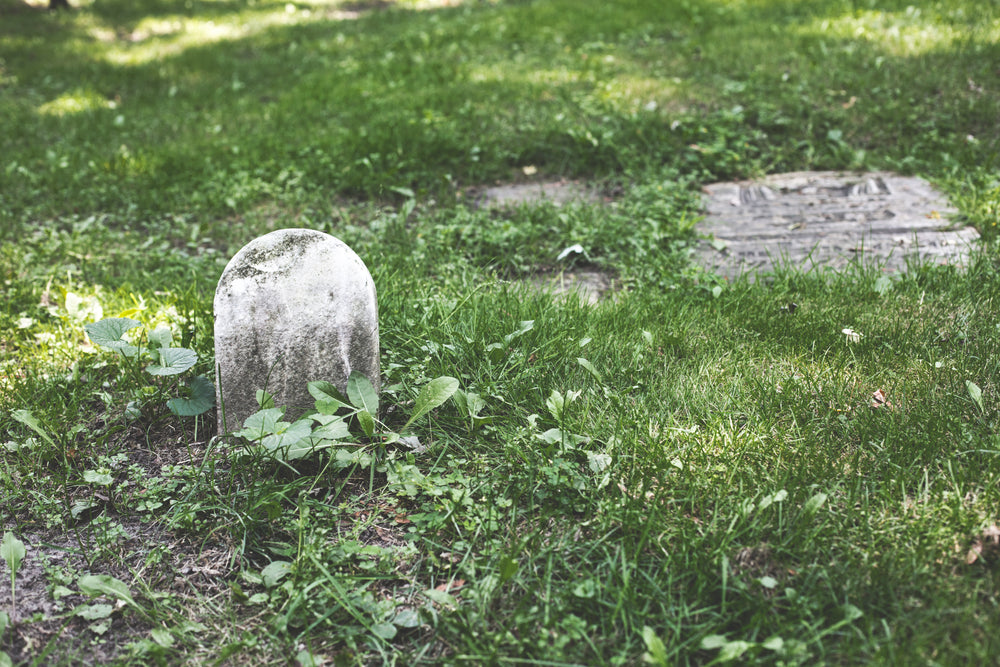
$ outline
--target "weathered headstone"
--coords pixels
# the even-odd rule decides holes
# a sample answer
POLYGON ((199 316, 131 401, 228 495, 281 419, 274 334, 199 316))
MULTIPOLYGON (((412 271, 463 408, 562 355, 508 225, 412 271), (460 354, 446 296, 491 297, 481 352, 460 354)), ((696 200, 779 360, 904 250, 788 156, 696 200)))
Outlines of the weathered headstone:
POLYGON ((215 296, 215 342, 220 433, 241 428, 245 419, 257 411, 256 390, 264 389, 273 395, 276 405, 289 407, 286 416, 296 416, 313 406, 314 400, 307 390, 307 381, 327 380, 344 392, 351 371, 359 371, 379 389, 379 339, 375 285, 367 268, 355 252, 337 238, 309 229, 285 229, 266 234, 243 247, 229 262, 220 279, 215 296))
POLYGON ((973 228, 953 229, 948 219, 955 209, 923 179, 884 172, 860 174, 836 172, 799 172, 769 176, 757 182, 719 183, 705 187, 706 218, 697 229, 714 237, 703 244, 699 256, 704 265, 730 278, 744 272, 766 272, 781 262, 806 270, 818 267, 840 269, 852 263, 876 264, 890 271, 905 269, 909 257, 936 263, 962 264, 978 234, 973 228))

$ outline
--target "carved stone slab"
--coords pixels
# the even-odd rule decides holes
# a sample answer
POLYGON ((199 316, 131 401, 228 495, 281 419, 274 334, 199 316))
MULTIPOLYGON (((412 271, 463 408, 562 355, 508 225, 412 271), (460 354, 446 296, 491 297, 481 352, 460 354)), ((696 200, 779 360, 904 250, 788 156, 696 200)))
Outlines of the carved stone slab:
POLYGON ((974 228, 951 229, 948 217, 956 213, 945 198, 922 179, 886 173, 800 172, 769 176, 756 182, 717 183, 705 187, 705 217, 698 230, 712 237, 700 243, 699 258, 704 266, 731 278, 745 272, 764 273, 781 264, 808 270, 825 267, 839 270, 855 262, 878 266, 890 271, 905 270, 908 258, 929 262, 963 265, 971 244, 979 238, 974 228))

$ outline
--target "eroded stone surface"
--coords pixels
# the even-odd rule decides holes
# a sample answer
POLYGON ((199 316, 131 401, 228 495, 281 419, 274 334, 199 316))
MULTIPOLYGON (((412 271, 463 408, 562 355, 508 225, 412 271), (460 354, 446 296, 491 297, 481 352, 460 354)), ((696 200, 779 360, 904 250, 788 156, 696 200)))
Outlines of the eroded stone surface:
POLYGON ((719 183, 705 187, 705 218, 698 229, 714 237, 702 243, 699 254, 702 265, 732 278, 744 272, 766 272, 783 263, 806 270, 818 267, 840 269, 857 262, 880 266, 890 271, 905 270, 908 257, 936 263, 963 264, 978 234, 973 228, 949 229, 949 217, 955 212, 946 199, 922 179, 886 173, 801 172, 769 176, 757 182, 719 183))
POLYGON ((289 407, 286 416, 294 416, 313 406, 314 401, 307 389, 308 381, 327 380, 344 392, 351 371, 359 371, 379 388, 379 339, 375 285, 365 264, 346 244, 327 234, 309 229, 288 229, 271 232, 247 244, 230 260, 219 282, 214 301, 218 404, 225 407, 225 425, 221 406, 219 412, 219 432, 241 428, 244 420, 258 409, 255 394, 261 388, 274 395, 276 405, 289 407))

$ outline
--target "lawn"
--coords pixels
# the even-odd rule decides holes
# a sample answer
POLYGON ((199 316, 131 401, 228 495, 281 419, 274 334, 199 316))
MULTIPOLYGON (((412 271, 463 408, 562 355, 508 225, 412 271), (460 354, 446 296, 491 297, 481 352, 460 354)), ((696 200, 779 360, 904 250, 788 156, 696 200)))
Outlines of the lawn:
POLYGON ((389 664, 662 665, 712 664, 990 664, 1000 650, 1000 64, 1000 6, 979 1, 757 0, 408 0, 350 3, 333 0, 78 0, 71 11, 47 12, 21 0, 0 0, 0 573, 0 664, 331 665, 389 664), (347 242, 369 266, 378 291, 382 376, 377 408, 357 383, 340 411, 317 384, 317 408, 337 434, 309 453, 268 448, 267 433, 321 422, 217 433, 215 411, 201 402, 214 372, 212 296, 224 266, 240 247, 263 233, 292 226, 322 230, 347 242), (922 176, 950 196, 958 224, 976 226, 983 240, 966 269, 919 264, 891 276, 869 266, 841 273, 782 271, 755 280, 724 280, 693 263, 703 184, 806 169, 891 171, 922 176), (484 186, 561 179, 588 183, 597 198, 564 205, 483 206, 484 186), (597 304, 540 293, 531 281, 578 269, 603 272, 617 289, 597 304), (127 354, 117 353, 107 318, 131 318, 127 354))

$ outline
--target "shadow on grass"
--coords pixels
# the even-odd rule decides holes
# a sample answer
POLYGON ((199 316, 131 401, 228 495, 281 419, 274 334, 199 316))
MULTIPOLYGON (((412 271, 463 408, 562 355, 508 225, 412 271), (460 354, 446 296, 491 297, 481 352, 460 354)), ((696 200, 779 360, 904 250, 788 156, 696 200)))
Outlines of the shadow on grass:
POLYGON ((313 18, 285 25, 274 22, 286 13, 284 2, 114 2, 90 4, 70 16, 18 16, 0 35, 0 50, 12 95, 0 103, 11 110, 22 132, 0 141, 5 153, 34 175, 35 187, 19 187, 17 172, 1 180, 18 207, 115 209, 124 200, 146 212, 196 207, 217 214, 295 192, 326 191, 361 197, 384 197, 400 186, 448 198, 456 186, 510 179, 528 164, 551 176, 607 178, 664 165, 707 180, 810 168, 888 167, 907 171, 987 166, 996 162, 995 94, 969 89, 985 63, 1000 58, 1000 47, 985 42, 977 55, 961 44, 905 56, 866 36, 838 37, 823 26, 860 15, 852 6, 821 2, 736 5, 709 0, 666 6, 656 2, 600 5, 583 15, 565 2, 473 3, 419 11, 387 3, 329 6, 358 8, 357 19, 313 18), (233 29, 183 41, 183 23, 137 36, 137 25, 148 17, 181 17, 233 29), (44 103, 82 92, 105 99, 95 109, 52 117, 38 113, 44 103), (54 167, 46 152, 59 135, 68 167, 54 167), (94 201, 80 202, 82 188, 94 201))

